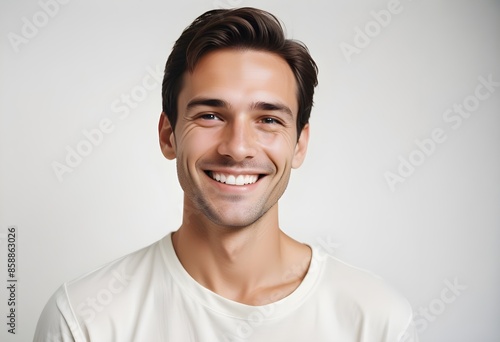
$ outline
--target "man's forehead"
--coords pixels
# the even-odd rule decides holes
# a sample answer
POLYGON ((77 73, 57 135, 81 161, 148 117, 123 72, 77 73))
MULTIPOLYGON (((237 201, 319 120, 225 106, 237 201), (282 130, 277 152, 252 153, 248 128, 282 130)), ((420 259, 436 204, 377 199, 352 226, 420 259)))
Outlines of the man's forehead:
POLYGON ((263 104, 268 103, 277 107, 287 107, 282 109, 296 114, 298 109, 298 89, 295 76, 287 62, 280 56, 271 52, 247 49, 222 49, 210 52, 200 58, 192 71, 186 71, 183 75, 180 92, 180 99, 184 98, 186 104, 196 98, 210 98, 224 100, 229 108, 232 104, 231 94, 246 92, 250 97, 245 98, 249 106, 264 108, 263 104))

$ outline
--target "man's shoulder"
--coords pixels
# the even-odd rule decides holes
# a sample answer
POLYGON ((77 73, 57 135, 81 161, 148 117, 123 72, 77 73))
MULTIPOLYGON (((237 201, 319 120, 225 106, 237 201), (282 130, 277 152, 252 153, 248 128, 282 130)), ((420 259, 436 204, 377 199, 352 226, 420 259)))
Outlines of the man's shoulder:
POLYGON ((407 300, 381 277, 374 273, 369 271, 352 265, 335 257, 328 255, 325 259, 324 272, 322 277, 323 285, 342 300, 346 300, 368 309, 372 307, 379 308, 383 302, 385 306, 392 305, 405 310, 408 306, 407 300))
POLYGON ((388 296, 392 296, 396 294, 393 288, 380 276, 370 271, 353 265, 336 257, 329 255, 325 256, 324 277, 332 281, 337 289, 353 293, 360 294, 359 291, 369 295, 375 292, 381 295, 388 296))
POLYGON ((128 319, 129 312, 123 308, 137 307, 153 301, 150 297, 151 288, 155 286, 155 279, 163 279, 166 272, 163 249, 166 239, 170 238, 170 234, 148 246, 142 248, 104 265, 75 279, 65 283, 55 292, 46 305, 38 323, 35 341, 44 340, 48 336, 59 336, 64 332, 63 338, 57 339, 59 341, 83 341, 88 334, 87 328, 90 323, 100 331, 107 331, 103 328, 109 323, 109 317, 128 319))
POLYGON ((82 295, 87 294, 93 288, 102 292, 108 292, 115 293, 120 289, 127 286, 135 280, 143 279, 154 272, 158 272, 164 267, 162 249, 162 244, 169 235, 153 243, 105 264, 70 281, 65 284, 66 290, 71 297, 78 296, 79 292, 82 291, 82 295))
POLYGON ((339 319, 349 319, 349 317, 355 317, 362 320, 363 324, 376 326, 388 324, 402 328, 406 328, 411 323, 412 317, 412 309, 407 299, 398 292, 381 277, 367 270, 354 266, 335 257, 329 255, 324 258, 323 263, 320 288, 323 296, 327 296, 335 307, 337 312, 350 313, 339 319))

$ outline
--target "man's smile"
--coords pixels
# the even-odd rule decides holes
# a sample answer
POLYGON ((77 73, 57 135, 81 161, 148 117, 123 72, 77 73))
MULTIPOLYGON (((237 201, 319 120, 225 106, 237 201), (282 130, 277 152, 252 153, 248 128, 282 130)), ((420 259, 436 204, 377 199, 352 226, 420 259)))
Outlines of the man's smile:
POLYGON ((239 186, 253 184, 257 182, 259 178, 259 174, 248 174, 240 173, 236 174, 223 172, 210 171, 206 171, 207 175, 218 182, 230 185, 234 185, 239 186))

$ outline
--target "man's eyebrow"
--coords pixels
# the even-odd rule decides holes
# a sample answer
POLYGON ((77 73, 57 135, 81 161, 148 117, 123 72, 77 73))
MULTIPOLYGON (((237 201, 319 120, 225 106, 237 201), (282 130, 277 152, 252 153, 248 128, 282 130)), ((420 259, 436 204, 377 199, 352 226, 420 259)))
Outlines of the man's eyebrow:
POLYGON ((186 109, 188 110, 194 107, 199 106, 204 106, 220 108, 230 108, 229 104, 225 101, 220 99, 210 98, 195 98, 188 102, 186 109))
POLYGON ((272 103, 259 101, 252 104, 251 107, 252 110, 273 111, 277 111, 282 112, 292 117, 293 117, 293 115, 291 109, 285 105, 278 103, 272 103))
MULTIPOLYGON (((230 108, 231 106, 225 101, 221 99, 211 98, 195 98, 188 102, 186 109, 188 110, 194 107, 199 106, 205 106, 219 108, 230 108)), ((291 109, 285 105, 279 103, 275 103, 260 101, 258 101, 251 104, 250 108, 251 110, 272 111, 277 111, 282 112, 292 117, 293 115, 291 109)))

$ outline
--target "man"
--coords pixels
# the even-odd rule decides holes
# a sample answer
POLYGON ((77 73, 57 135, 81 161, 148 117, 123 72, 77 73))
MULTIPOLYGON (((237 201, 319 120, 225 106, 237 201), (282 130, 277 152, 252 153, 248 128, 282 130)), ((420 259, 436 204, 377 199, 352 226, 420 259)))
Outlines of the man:
POLYGON ((341 341, 345 342, 416 341, 410 305, 377 277, 348 265, 294 240, 281 231, 278 221, 278 201, 287 186, 291 170, 300 166, 305 158, 309 135, 309 119, 317 76, 317 67, 303 44, 285 39, 280 23, 270 13, 250 8, 210 11, 197 18, 182 34, 167 61, 163 86, 163 112, 158 126, 161 150, 167 159, 176 159, 178 178, 184 192, 183 220, 179 229, 152 245, 127 256, 62 286, 49 301, 38 324, 35 341, 206 341, 341 341))

